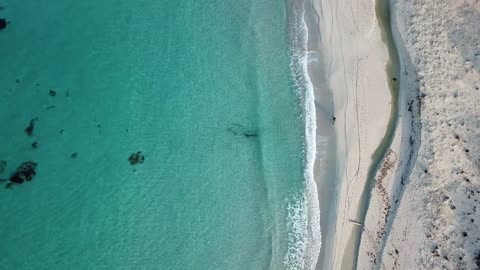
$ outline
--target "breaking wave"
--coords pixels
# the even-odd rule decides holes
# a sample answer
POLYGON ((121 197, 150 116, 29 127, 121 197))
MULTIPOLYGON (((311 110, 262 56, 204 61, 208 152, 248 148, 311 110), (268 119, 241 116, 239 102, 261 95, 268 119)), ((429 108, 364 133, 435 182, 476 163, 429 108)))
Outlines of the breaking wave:
POLYGON ((304 193, 300 194, 292 194, 288 200, 287 204, 288 218, 287 222, 288 236, 288 245, 287 252, 284 258, 285 268, 290 270, 299 269, 315 269, 319 254, 321 245, 320 222, 320 213, 317 188, 314 177, 314 166, 316 154, 316 123, 315 100, 312 82, 309 77, 307 68, 308 54, 307 46, 308 34, 303 1, 295 0, 287 1, 289 12, 289 21, 288 26, 290 49, 290 68, 294 86, 297 96, 301 103, 302 113, 302 117, 305 125, 304 144, 304 193))

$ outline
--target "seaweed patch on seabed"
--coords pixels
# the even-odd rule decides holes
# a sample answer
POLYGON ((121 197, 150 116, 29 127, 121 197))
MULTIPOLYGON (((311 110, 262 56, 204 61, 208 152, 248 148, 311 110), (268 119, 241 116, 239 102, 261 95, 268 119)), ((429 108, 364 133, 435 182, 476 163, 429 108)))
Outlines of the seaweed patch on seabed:
POLYGON ((5 20, 7 19, 1 18, 0 19, 0 31, 6 28, 9 23, 8 21, 5 20))
MULTIPOLYGON (((13 185, 17 184, 21 184, 26 181, 31 181, 36 174, 37 163, 34 161, 26 161, 19 165, 15 172, 8 180, 11 181, 4 186, 8 189, 13 187, 13 185)), ((7 180, 8 179, 2 179, 1 181, 7 181, 7 180)))
POLYGON ((133 166, 138 164, 142 164, 144 162, 145 158, 141 151, 137 151, 136 153, 132 153, 129 158, 130 165, 133 166))
POLYGON ((34 126, 35 124, 38 120, 38 118, 36 117, 31 120, 30 121, 28 126, 25 130, 25 132, 28 136, 32 136, 34 130, 34 126))
POLYGON ((253 139, 257 137, 258 137, 258 132, 252 129, 250 129, 243 125, 236 123, 232 123, 226 130, 227 132, 235 136, 243 137, 249 139, 253 139))

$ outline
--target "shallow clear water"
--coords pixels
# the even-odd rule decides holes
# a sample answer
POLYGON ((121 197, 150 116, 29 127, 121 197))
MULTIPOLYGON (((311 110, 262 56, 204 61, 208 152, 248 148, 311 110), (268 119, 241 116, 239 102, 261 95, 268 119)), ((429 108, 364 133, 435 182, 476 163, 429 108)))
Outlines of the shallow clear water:
POLYGON ((8 189, 0 188, 0 266, 7 269, 283 269, 288 247, 288 206, 304 193, 304 124, 301 107, 291 79, 285 2, 271 0, 145 1, 40 1, 1 1, 0 17, 12 22, 0 34, 1 53, 0 62, 0 120, 2 124, 0 158, 9 164, 0 178, 7 178, 22 161, 37 160, 38 172, 33 181, 8 189), (131 166, 128 161, 129 154, 141 150, 146 158, 143 164, 131 166), (33 117, 38 117, 32 137, 27 136, 24 130, 33 117), (38 142, 38 149, 31 148, 32 142, 38 142), (55 90, 56 96, 49 96, 49 90, 55 90))

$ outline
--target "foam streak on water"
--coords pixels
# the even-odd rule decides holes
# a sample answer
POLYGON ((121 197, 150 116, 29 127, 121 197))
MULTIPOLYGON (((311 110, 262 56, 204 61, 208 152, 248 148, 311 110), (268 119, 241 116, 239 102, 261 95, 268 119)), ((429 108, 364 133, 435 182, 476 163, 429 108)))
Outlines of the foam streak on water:
POLYGON ((294 1, 294 3, 289 3, 289 31, 290 45, 291 69, 294 86, 302 106, 302 115, 305 126, 304 154, 305 158, 304 163, 305 193, 292 195, 289 200, 288 205, 288 220, 287 225, 289 230, 288 241, 288 251, 284 260, 287 269, 315 269, 321 245, 320 222, 320 215, 317 189, 314 177, 314 167, 316 152, 316 129, 315 108, 313 86, 308 75, 307 69, 308 57, 307 45, 308 37, 308 31, 304 16, 305 16, 303 1, 294 1))

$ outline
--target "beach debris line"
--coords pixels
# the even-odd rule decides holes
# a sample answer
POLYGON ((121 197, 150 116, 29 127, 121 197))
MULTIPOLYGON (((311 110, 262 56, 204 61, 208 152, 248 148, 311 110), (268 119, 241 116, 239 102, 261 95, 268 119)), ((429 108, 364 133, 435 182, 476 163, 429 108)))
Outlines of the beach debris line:
POLYGON ((226 130, 227 132, 232 134, 236 136, 240 136, 249 139, 257 138, 258 134, 255 130, 250 129, 243 125, 236 123, 232 123, 226 130))
POLYGON ((132 153, 129 158, 130 165, 134 166, 138 164, 142 164, 144 161, 144 156, 141 151, 137 151, 136 153, 132 153))
POLYGON ((25 132, 28 136, 32 136, 34 130, 34 126, 35 124, 38 120, 38 118, 36 117, 31 120, 30 120, 29 124, 25 130, 24 130, 25 132))

